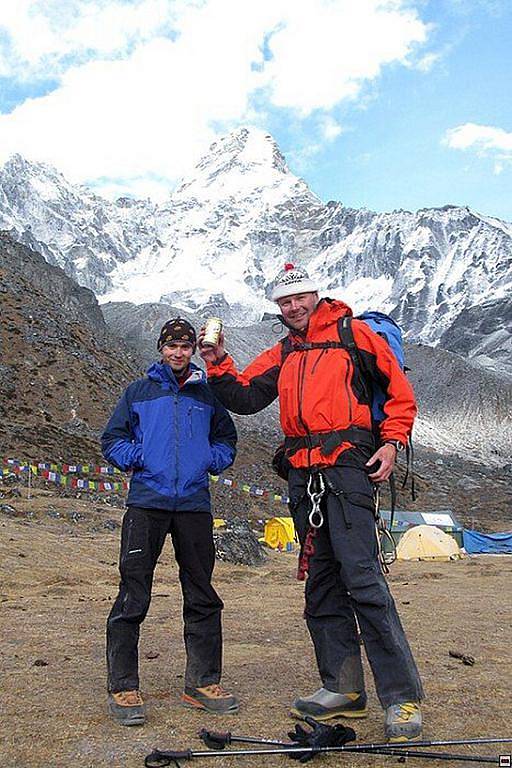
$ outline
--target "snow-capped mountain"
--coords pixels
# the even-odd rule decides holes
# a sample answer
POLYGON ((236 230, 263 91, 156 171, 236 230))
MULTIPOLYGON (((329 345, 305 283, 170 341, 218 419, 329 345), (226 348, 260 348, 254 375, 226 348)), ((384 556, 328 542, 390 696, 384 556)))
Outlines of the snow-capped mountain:
POLYGON ((242 128, 216 141, 163 205, 123 198, 113 203, 68 182, 55 169, 14 156, 0 172, 0 227, 13 230, 19 240, 41 251, 50 262, 60 265, 83 285, 92 288, 102 301, 168 302, 186 311, 221 314, 230 325, 242 325, 257 321, 265 311, 276 311, 266 297, 284 260, 306 265, 323 293, 345 299, 357 312, 372 306, 393 313, 411 340, 457 348, 458 327, 471 322, 471 344, 466 333, 463 353, 477 356, 488 365, 498 356, 501 365, 512 365, 503 351, 511 346, 512 225, 458 206, 378 214, 364 209, 350 209, 335 201, 324 204, 289 169, 273 138, 260 130, 242 128), (481 322, 479 306, 484 314, 490 301, 493 307, 491 323, 481 322), (485 336, 492 333, 492 343, 485 336))

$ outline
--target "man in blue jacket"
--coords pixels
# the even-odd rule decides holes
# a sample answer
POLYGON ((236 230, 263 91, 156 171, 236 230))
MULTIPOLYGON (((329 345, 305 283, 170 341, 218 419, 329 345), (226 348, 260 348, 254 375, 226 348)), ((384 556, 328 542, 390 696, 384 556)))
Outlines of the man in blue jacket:
POLYGON ((107 621, 107 653, 109 709, 121 725, 142 725, 145 720, 144 704, 139 691, 138 660, 139 630, 149 608, 154 570, 167 535, 171 534, 183 595, 184 636, 187 660, 182 704, 216 713, 238 712, 239 700, 220 686, 222 649, 221 618, 222 603, 211 583, 215 556, 208 473, 218 474, 234 462, 237 435, 232 419, 212 393, 203 371, 190 361, 196 347, 196 331, 185 319, 176 318, 163 325, 158 342, 161 361, 150 366, 146 378, 131 383, 122 396, 103 433, 102 448, 106 459, 123 471, 133 470, 122 528, 120 560, 120 590, 107 621))

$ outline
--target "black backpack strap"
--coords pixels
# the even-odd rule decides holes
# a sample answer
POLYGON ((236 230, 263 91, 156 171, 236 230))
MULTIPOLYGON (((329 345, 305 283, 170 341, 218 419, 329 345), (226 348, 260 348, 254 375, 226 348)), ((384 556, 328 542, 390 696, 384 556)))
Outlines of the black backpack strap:
POLYGON ((360 385, 365 397, 371 408, 371 404, 373 400, 372 389, 372 378, 364 364, 354 339, 352 327, 352 316, 346 315, 338 319, 338 333, 343 346, 349 354, 354 368, 354 375, 360 385))
POLYGON ((414 449, 412 439, 412 429, 406 446, 406 469, 401 488, 405 488, 410 473, 411 476, 411 497, 414 502, 418 497, 415 484, 414 465, 414 449))
POLYGON ((281 346, 281 366, 283 365, 287 357, 293 350, 293 344, 288 334, 280 340, 281 346))

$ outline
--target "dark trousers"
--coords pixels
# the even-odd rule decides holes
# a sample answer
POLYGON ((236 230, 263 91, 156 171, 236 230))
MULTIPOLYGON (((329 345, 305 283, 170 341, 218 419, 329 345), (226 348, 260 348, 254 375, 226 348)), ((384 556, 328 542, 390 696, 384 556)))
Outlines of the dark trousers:
POLYGON ((222 649, 221 620, 222 603, 211 583, 215 554, 212 531, 213 523, 211 514, 202 512, 171 512, 129 507, 124 515, 121 538, 120 569, 121 579, 119 593, 107 620, 107 663, 109 692, 139 689, 138 660, 139 629, 149 609, 154 570, 167 534, 171 535, 178 567, 183 599, 184 638, 186 654, 185 687, 202 687, 220 681, 222 649))
MULTIPOLYGON (((358 623, 375 681, 378 696, 383 708, 402 701, 419 701, 424 694, 416 666, 393 600, 379 564, 374 512, 373 487, 364 469, 354 462, 321 470, 332 486, 323 499, 322 506, 325 521, 314 537, 314 553, 310 559, 305 591, 305 618, 314 645, 319 672, 324 687, 331 691, 343 693, 361 691, 364 687, 363 673, 357 627, 358 623)), ((310 505, 306 491, 308 471, 292 469, 289 476, 290 507, 301 543, 305 540, 309 527, 308 520, 310 505)))

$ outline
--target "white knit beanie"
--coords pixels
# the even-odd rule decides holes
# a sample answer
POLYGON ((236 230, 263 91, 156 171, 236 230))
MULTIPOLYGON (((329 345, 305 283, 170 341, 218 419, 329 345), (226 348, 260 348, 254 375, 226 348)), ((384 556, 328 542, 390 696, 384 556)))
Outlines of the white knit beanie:
POLYGON ((318 288, 315 284, 309 277, 305 269, 297 267, 290 263, 286 263, 282 272, 278 275, 276 283, 271 293, 271 300, 274 301, 291 295, 312 292, 317 292, 318 288))

